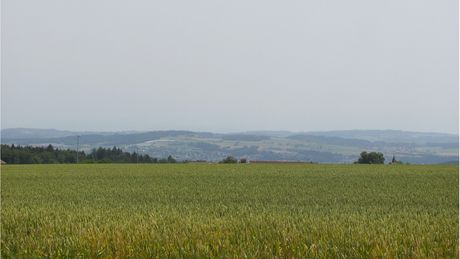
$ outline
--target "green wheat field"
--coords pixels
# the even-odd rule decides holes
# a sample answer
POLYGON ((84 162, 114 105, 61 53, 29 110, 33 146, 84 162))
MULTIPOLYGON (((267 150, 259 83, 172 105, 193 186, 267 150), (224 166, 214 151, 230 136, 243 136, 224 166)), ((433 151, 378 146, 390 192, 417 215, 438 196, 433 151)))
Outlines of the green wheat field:
POLYGON ((229 165, 213 164, 156 164, 152 165, 120 164, 89 164, 85 165, 7 165, 1 167, 1 258, 20 257, 102 257, 124 258, 129 257, 218 258, 396 258, 455 258, 459 256, 459 195, 458 166, 394 165, 240 164, 229 165))

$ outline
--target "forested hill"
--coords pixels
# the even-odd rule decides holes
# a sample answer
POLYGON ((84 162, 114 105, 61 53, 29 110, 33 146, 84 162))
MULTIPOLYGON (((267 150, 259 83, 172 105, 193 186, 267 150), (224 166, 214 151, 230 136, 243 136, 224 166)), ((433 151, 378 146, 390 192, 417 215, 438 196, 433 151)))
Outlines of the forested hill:
POLYGON ((101 148, 93 149, 88 155, 83 151, 78 152, 74 150, 66 149, 61 149, 55 148, 51 145, 44 147, 5 145, 1 145, 1 159, 8 164, 42 164, 65 163, 76 163, 78 158, 78 163, 174 163, 177 161, 171 156, 161 159, 150 157, 149 155, 143 154, 124 152, 119 148, 101 148))

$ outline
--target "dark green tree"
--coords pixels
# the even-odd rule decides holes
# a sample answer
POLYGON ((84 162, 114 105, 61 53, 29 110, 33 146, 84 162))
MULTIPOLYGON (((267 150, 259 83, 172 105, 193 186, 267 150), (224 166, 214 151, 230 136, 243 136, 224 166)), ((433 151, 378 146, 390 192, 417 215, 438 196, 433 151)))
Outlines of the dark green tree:
POLYGON ((359 159, 354 163, 361 164, 384 164, 385 159, 383 153, 377 152, 369 152, 369 153, 364 151, 364 152, 361 153, 359 159))
POLYGON ((238 160, 232 156, 227 156, 226 158, 219 162, 222 163, 228 164, 237 163, 238 161, 238 160))
POLYGON ((391 164, 403 164, 403 162, 396 159, 394 155, 393 156, 393 157, 390 163, 391 164))
POLYGON ((176 163, 177 162, 176 159, 174 159, 170 154, 167 158, 167 162, 170 163, 176 163))

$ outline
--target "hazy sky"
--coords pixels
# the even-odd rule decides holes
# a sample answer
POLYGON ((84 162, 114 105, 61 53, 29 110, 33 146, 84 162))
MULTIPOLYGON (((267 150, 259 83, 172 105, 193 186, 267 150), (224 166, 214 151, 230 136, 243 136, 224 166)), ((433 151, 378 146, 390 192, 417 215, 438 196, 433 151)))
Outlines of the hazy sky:
POLYGON ((458 132, 458 0, 391 0, 387 1, 353 0, 288 1, 246 0, 147 1, 87 0, 3 0, 2 5, 2 97, 2 128, 17 127, 52 128, 74 130, 143 130, 176 129, 212 131, 275 130, 395 129, 423 131, 458 132))

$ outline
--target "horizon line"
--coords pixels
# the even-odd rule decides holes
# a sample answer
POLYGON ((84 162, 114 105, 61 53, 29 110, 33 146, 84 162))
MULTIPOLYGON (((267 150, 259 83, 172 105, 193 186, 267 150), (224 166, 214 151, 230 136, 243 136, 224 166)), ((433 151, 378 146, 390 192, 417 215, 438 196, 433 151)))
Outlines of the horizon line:
POLYGON ((79 132, 96 133, 128 133, 126 132, 138 133, 166 131, 184 131, 191 132, 208 133, 229 134, 233 134, 265 132, 275 132, 298 133, 296 134, 303 133, 340 132, 353 131, 387 131, 402 132, 413 133, 436 134, 444 134, 455 135, 460 136, 458 131, 454 133, 452 132, 431 131, 415 130, 391 129, 360 129, 356 128, 352 129, 320 130, 306 130, 302 131, 294 130, 272 130, 268 129, 248 130, 241 130, 225 131, 215 130, 217 131, 209 130, 195 130, 173 129, 154 129, 138 130, 134 129, 122 130, 71 130, 67 129, 47 128, 40 128, 18 127, 10 127, 6 128, 0 127, 0 131, 7 130, 21 129, 28 130, 46 130, 65 131, 79 133, 79 132))

